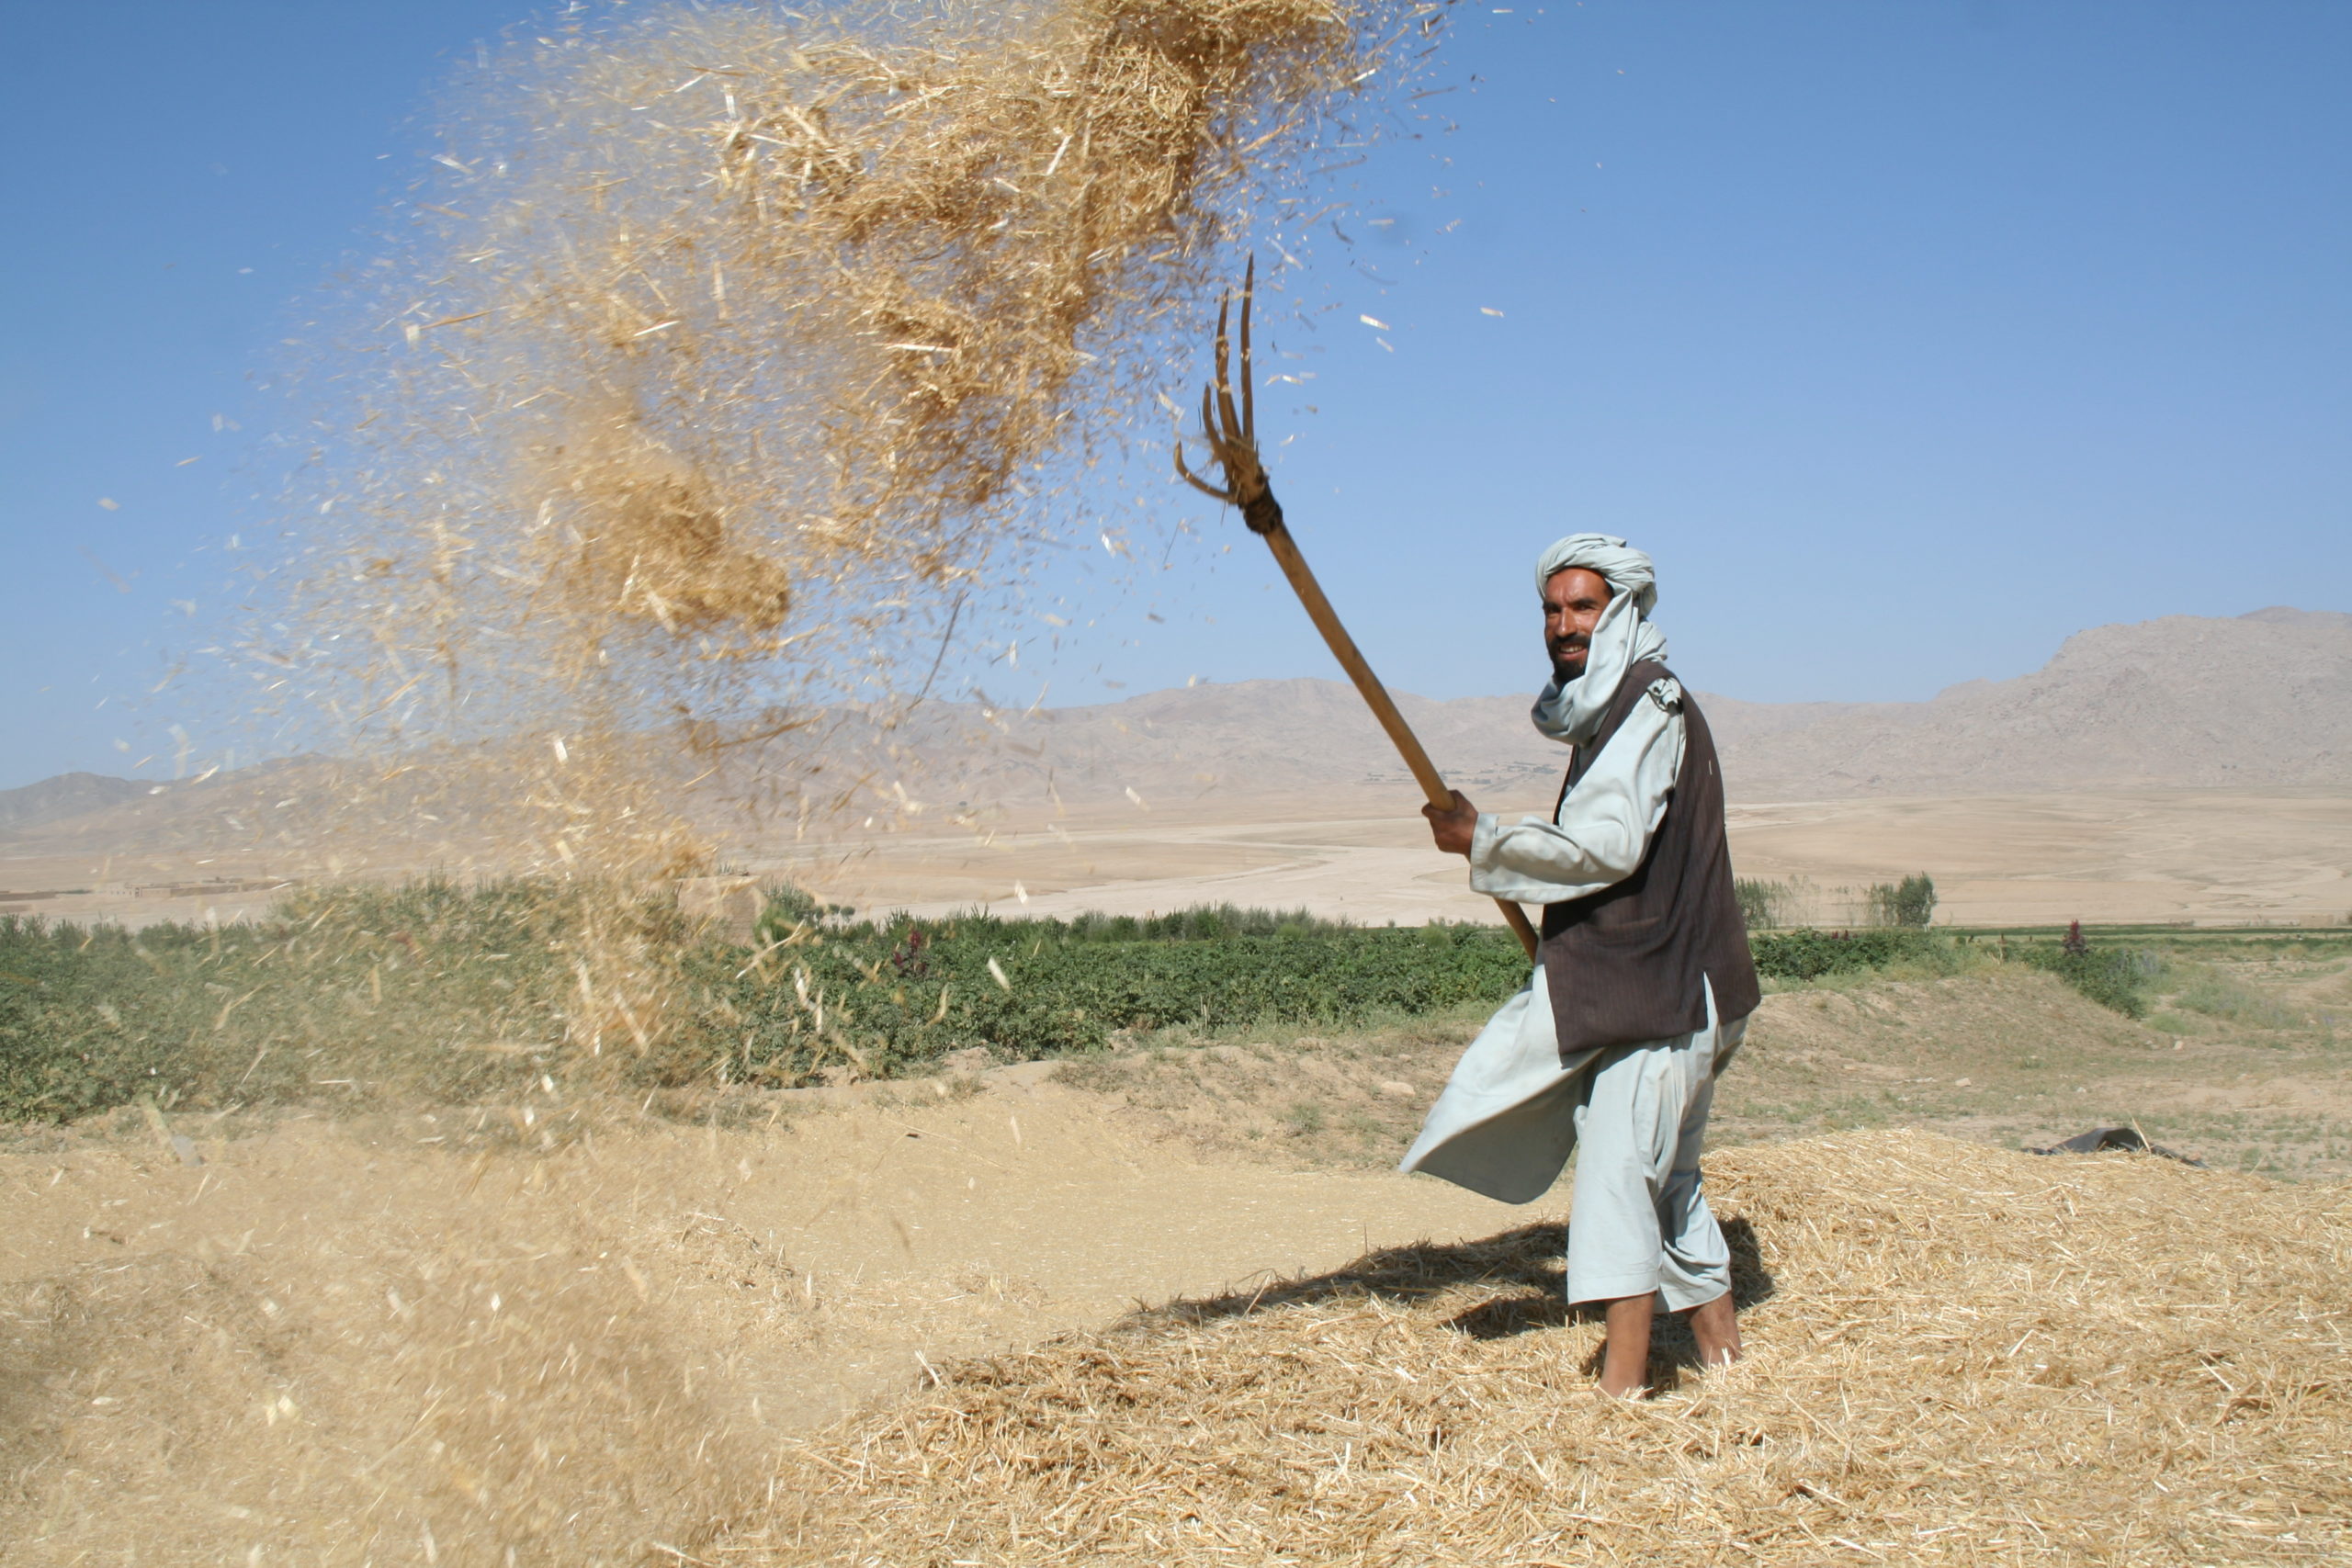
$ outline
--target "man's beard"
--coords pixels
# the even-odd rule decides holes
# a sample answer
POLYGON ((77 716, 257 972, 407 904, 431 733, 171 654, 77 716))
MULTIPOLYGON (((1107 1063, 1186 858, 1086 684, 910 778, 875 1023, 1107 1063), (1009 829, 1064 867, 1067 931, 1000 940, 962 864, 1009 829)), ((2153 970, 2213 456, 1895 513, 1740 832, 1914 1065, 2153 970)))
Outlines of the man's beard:
POLYGON ((1576 650, 1576 657, 1572 662, 1556 655, 1552 659, 1554 682, 1563 687, 1581 677, 1589 666, 1589 650, 1588 646, 1576 650))

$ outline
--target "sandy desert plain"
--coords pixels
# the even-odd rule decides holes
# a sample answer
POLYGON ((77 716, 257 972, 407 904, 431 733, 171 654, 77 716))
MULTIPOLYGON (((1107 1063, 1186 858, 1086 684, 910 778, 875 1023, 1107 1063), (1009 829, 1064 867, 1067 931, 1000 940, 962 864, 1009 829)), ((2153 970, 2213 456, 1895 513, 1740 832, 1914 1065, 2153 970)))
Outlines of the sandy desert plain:
MULTIPOLYGON (((1971 682, 1923 703, 1761 705, 1702 695, 1724 756, 1735 864, 1741 875, 1815 884, 1817 924, 1835 927, 1858 918, 1839 892, 1925 871, 1937 881, 1939 921, 1971 926, 2155 922, 2323 924, 2352 920, 2352 615, 2274 609, 2232 619, 2177 617, 2079 633, 2041 670, 2006 682, 1971 682), (2282 672, 2250 700, 2229 671, 2252 665, 2282 672)), ((801 876, 842 901, 934 914, 965 903, 1058 915, 1091 907, 1134 914, 1208 900, 1299 908, 1370 923, 1495 918, 1428 844, 1417 791, 1343 685, 1295 680, 1163 693, 1097 708, 1063 710, 1003 734, 998 763, 936 768, 908 767, 922 799, 1019 802, 991 814, 939 804, 849 848, 742 842, 743 866, 801 876)), ((1406 696, 1403 708, 1456 787, 1498 814, 1545 811, 1557 788, 1562 752, 1529 731, 1523 696, 1429 702, 1406 696)))
MULTIPOLYGON (((1924 871, 1936 880, 1939 924, 1996 928, 2067 923, 2323 926, 2352 920, 2352 795, 2307 786, 2261 790, 2118 790, 2009 795, 1870 797, 1733 805, 1729 817, 1736 865, 1743 876, 1810 882, 1815 924, 1858 924, 1851 891, 1924 871)), ((1315 795, 1167 797, 993 812, 985 822, 933 825, 938 814, 901 818, 886 830, 795 841, 791 834, 745 835, 726 854, 729 870, 764 884, 789 882, 874 915, 899 909, 930 919, 973 908, 1005 915, 1142 914, 1217 903, 1294 908, 1366 924, 1497 919, 1492 903, 1469 890, 1462 863, 1433 852, 1409 785, 1339 787, 1315 795)), ((36 900, 0 898, 11 912, 126 924, 255 918, 303 860, 232 844, 204 849, 137 846, 115 852, 0 849, 0 884, 44 893, 36 900)), ((1478 795, 1478 804, 1508 817, 1544 811, 1545 798, 1478 795)))
MULTIPOLYGON (((2230 619, 2178 616, 2078 633, 2042 669, 2008 682, 1970 682, 1920 703, 1770 705, 1702 696, 1724 754, 1735 861, 1741 875, 1812 883, 1815 923, 1852 924, 1849 890, 1925 871, 1937 881, 1940 922, 1981 926, 2088 922, 2329 924, 2352 919, 2352 615, 2276 608, 2230 619), (2233 672, 2248 667, 2279 671, 2250 690, 2233 672)), ((1428 849, 1417 791, 1350 689, 1336 681, 1289 679, 1156 692, 1118 703, 1007 716, 937 705, 886 729, 846 719, 830 729, 835 774, 859 778, 872 815, 775 823, 721 810, 709 824, 731 870, 795 881, 868 910, 1139 913, 1207 901, 1292 907, 1368 923, 1494 919, 1461 872, 1428 849)), ((0 901, 0 909, 116 919, 235 918, 263 909, 278 877, 308 875, 300 851, 273 841, 272 814, 287 803, 265 769, 252 783, 107 796, 105 807, 0 834, 0 887, 50 897, 0 901)), ((1454 784, 1504 814, 1544 810, 1555 791, 1563 753, 1529 730, 1523 696, 1431 701, 1402 694, 1401 706, 1454 784)))
MULTIPOLYGON (((2262 792, 2156 791, 1861 799, 1734 805, 1729 815, 1735 862, 1743 876, 1807 880, 1819 889, 1818 923, 1840 926, 1859 919, 1838 893, 1928 871, 1937 882, 1939 922, 1973 927, 2154 923, 2325 925, 2352 919, 2352 795, 2314 789, 2262 792)), ((1492 903, 1468 890, 1462 863, 1432 852, 1414 794, 1391 787, 1306 798, 1204 799, 1009 818, 980 832, 909 830, 854 846, 741 847, 737 859, 749 871, 797 881, 831 898, 876 912, 899 908, 929 918, 978 906, 1007 915, 1067 916, 1088 908, 1135 915, 1214 902, 1297 908, 1365 924, 1495 919, 1492 903)), ((1543 814, 1548 800, 1478 801, 1501 815, 1543 814)))

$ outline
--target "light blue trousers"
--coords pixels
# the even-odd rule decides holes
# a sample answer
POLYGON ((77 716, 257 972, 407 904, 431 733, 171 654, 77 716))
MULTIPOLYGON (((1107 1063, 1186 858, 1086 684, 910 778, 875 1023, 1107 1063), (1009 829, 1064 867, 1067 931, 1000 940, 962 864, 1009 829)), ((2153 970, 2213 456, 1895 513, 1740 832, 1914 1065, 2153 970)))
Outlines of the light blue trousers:
POLYGON ((1711 1302, 1730 1290, 1729 1248, 1703 1193, 1700 1160, 1718 1067, 1718 1032, 1711 1030, 1672 1039, 1611 1048, 1595 1059, 1573 1113, 1578 1141, 1566 1248, 1566 1289, 1571 1303, 1660 1293, 1668 1311, 1683 1311, 1711 1302))

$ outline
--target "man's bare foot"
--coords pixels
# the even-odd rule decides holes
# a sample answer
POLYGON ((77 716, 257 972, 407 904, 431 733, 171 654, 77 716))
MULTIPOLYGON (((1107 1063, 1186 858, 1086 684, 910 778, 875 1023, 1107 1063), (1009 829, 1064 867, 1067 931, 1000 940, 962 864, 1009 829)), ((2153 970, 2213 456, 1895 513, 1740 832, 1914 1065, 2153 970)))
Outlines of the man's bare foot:
POLYGON ((1689 1318, 1702 1368, 1713 1369, 1728 1365, 1741 1358, 1741 1342, 1732 1294, 1728 1292, 1690 1312, 1689 1318))
POLYGON ((1606 1337, 1600 1389, 1611 1397, 1632 1399, 1643 1397, 1646 1392, 1646 1369, 1654 1311, 1653 1294, 1611 1300, 1605 1306, 1606 1337))

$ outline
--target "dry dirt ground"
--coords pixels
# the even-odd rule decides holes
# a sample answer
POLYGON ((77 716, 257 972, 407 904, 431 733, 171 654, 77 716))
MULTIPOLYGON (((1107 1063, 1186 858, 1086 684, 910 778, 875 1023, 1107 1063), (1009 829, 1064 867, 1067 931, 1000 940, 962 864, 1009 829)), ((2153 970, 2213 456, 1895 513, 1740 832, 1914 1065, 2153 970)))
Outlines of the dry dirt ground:
MULTIPOLYGON (((1722 1409, 1661 1341, 1660 1382, 1678 1388, 1651 1426, 1586 1430, 1600 1416, 1577 1404, 1596 1329, 1562 1316, 1552 1295, 1565 1188, 1524 1210, 1386 1169, 1476 1021, 1447 1018, 1357 1036, 1177 1040, 965 1079, 741 1097, 713 1102, 695 1125, 604 1106, 574 1117, 449 1111, 157 1126, 130 1112, 0 1150, 0 1539, 8 1562, 1604 1562, 1659 1551, 1679 1510, 1749 1499, 1706 1528, 1749 1547, 1724 1561, 2322 1561, 2342 1544, 2352 1061, 2328 1010, 2352 1006, 2346 962, 2289 958, 2183 977, 2160 1031, 2097 1010, 2047 977, 2011 971, 1775 992, 1724 1086, 1715 1173, 1750 1258, 1751 1343, 1815 1404, 1810 1416, 1722 1409), (2039 1423, 2014 1484, 1973 1472, 1949 1498, 1883 1399, 1878 1337, 1924 1337, 1970 1421, 2039 1423), (1306 1391, 1320 1434, 1267 1491, 1237 1457, 1168 1481, 1170 1457, 1250 1416, 1251 1368, 1303 1367, 1385 1393, 1306 1391), (1410 1514, 1430 1423, 1510 1417, 1509 1472, 1430 1470, 1424 1508, 1469 1507, 1490 1480, 1500 1514, 1410 1514), (1737 1461, 1679 1504, 1631 1492, 1513 1421, 1623 1449, 1634 1472, 1665 1476, 1704 1450, 1737 1461), (2135 1120, 2215 1169, 2143 1158, 2043 1162, 1989 1144, 2042 1143, 2099 1122, 2135 1120), (1984 1277, 1921 1299, 1926 1279, 1820 1249, 1916 1235, 1984 1277), (2163 1527, 2092 1551, 2120 1506, 2163 1527), (1110 1513, 1056 1484, 1095 1466, 1110 1513), (2087 1463, 2113 1496, 2051 1493, 2087 1463), (1427 1399, 1447 1387, 1486 1391, 1453 1416, 1427 1399), (2140 1337, 2103 1350, 2111 1312, 2140 1337)), ((1984 1463, 1993 1429, 1953 1431, 1935 1465, 1984 1463)))
POLYGON ((106 855, 15 847, 0 850, 0 913, 84 922, 103 919, 136 928, 161 920, 194 921, 252 919, 266 913, 288 862, 286 857, 168 851, 106 855))
MULTIPOLYGON (((2266 1027, 2167 1007, 2142 1024, 2098 1008, 2047 976, 1993 966, 1985 974, 1792 986, 1768 994, 1719 1092, 1709 1137, 1719 1147, 1849 1130, 1922 1126, 2004 1147, 2044 1146, 2092 1126, 2136 1124, 2149 1139, 2219 1166, 2309 1179, 2352 1179, 2352 962, 2278 960, 2195 969, 2177 983, 2222 987, 2233 1010, 2258 1011, 2266 1027)), ((1251 1039, 1195 1045, 1182 1041, 1065 1064, 1058 1077, 1117 1098, 1127 1113, 1202 1146, 1260 1158, 1274 1152, 1340 1168, 1392 1165, 1480 1020, 1466 1013, 1335 1040, 1261 1031, 1251 1039)))
POLYGON ((669 1506, 663 1449, 685 1472, 724 1474, 869 1396, 912 1386, 925 1365, 1114 1318, 1139 1303, 1333 1268, 1383 1240, 1483 1235, 1511 1223, 1504 1207, 1440 1185, 1367 1172, 1236 1166, 1141 1134, 1092 1095, 1012 1071, 977 1095, 923 1086, 835 1107, 778 1098, 743 1126, 681 1126, 610 1116, 543 1149, 528 1129, 451 1112, 354 1124, 295 1118, 223 1138, 200 1121, 179 1124, 204 1164, 188 1167, 126 1114, 119 1133, 30 1136, 0 1159, 0 1340, 6 1351, 0 1384, 0 1532, 10 1562, 241 1561, 256 1545, 269 1561, 497 1561, 469 1532, 468 1506, 437 1514, 435 1497, 503 1509, 484 1539, 559 1530, 571 1550, 533 1561, 621 1561, 643 1514, 669 1506), (630 1458, 612 1466, 572 1451, 607 1428, 627 1435, 630 1458))
MULTIPOLYGON (((1925 871, 1937 881, 1940 919, 1964 925, 2162 921, 2325 923, 2352 919, 2352 795, 2275 792, 2158 792, 1862 800, 1734 807, 1730 818, 1735 863, 1746 877, 1806 878, 1819 889, 1817 919, 1833 926, 1855 918, 1839 892, 1925 871)), ((804 880, 841 902, 933 916, 980 904, 1009 912, 1062 915, 1090 908, 1134 914, 1220 902, 1307 909, 1364 923, 1494 919, 1492 906, 1467 890, 1461 863, 1433 853, 1412 797, 1358 794, 1305 799, 1207 801, 934 830, 923 826, 855 850, 746 848, 748 868, 804 880)), ((1544 800, 1480 802, 1507 815, 1543 808, 1544 800)))

